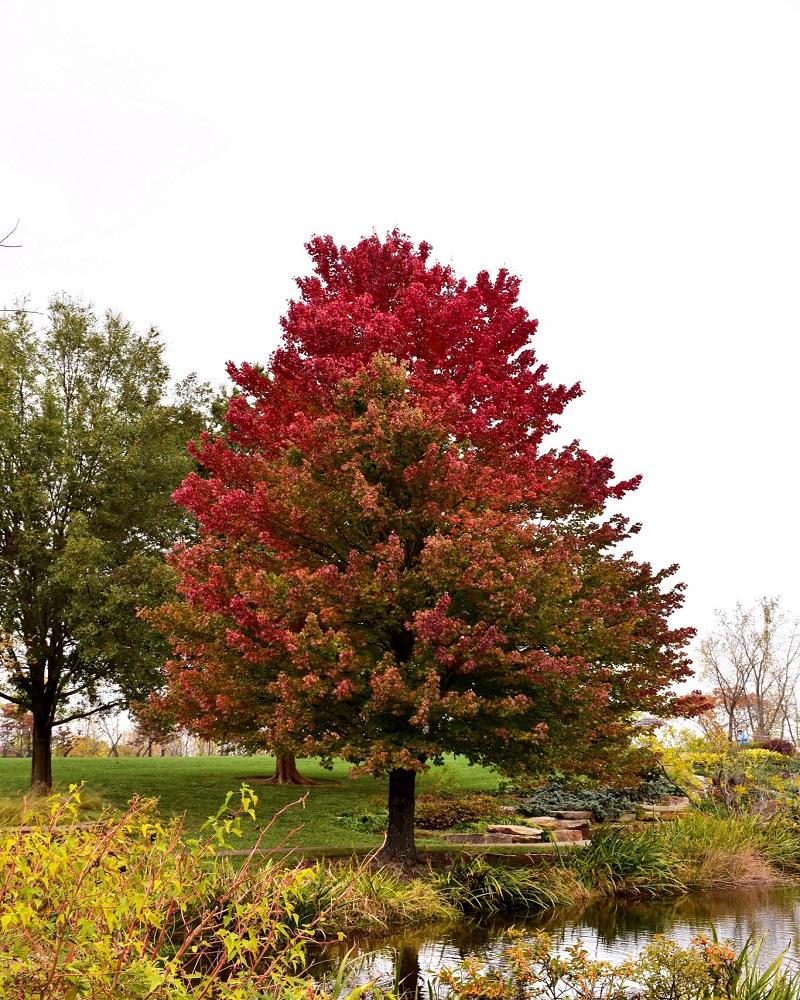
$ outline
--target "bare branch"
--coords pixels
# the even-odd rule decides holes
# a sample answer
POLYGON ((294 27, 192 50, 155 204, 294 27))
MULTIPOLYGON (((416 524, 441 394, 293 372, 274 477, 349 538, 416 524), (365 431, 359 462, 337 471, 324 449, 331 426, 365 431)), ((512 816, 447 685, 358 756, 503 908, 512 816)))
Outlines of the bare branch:
POLYGON ((14 235, 19 225, 19 219, 18 219, 11 231, 6 234, 0 241, 0 247, 7 248, 19 248, 23 245, 19 244, 9 244, 5 242, 14 235))
POLYGON ((53 723, 53 727, 64 725, 74 721, 85 719, 102 712, 105 712, 124 707, 124 701, 120 700, 112 703, 101 705, 93 709, 82 712, 76 713, 68 717, 56 719, 53 723))

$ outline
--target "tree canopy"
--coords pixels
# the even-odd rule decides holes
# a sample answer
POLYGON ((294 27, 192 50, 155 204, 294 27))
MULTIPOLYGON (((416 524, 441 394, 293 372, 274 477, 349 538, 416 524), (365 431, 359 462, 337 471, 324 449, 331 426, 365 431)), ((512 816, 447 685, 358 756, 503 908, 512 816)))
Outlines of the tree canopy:
POLYGON ((224 433, 206 437, 194 453, 204 472, 189 474, 175 497, 198 521, 200 540, 173 553, 181 597, 155 615, 177 652, 168 669, 173 699, 186 722, 208 736, 237 732, 248 741, 342 757, 377 775, 390 775, 390 825, 384 856, 395 859, 413 856, 413 775, 448 751, 519 774, 557 766, 595 773, 628 746, 630 717, 635 710, 665 711, 671 701, 670 685, 689 673, 683 649, 691 631, 670 627, 669 616, 682 602, 682 587, 667 582, 676 567, 656 571, 621 548, 637 529, 619 515, 604 516, 606 505, 635 488, 639 480, 616 481, 609 458, 595 459, 577 444, 546 446, 564 406, 582 390, 550 384, 531 344, 537 326, 518 303, 518 280, 503 271, 468 283, 396 232, 346 249, 319 237, 309 245, 316 273, 298 281, 300 292, 283 321, 284 339, 266 369, 247 365, 228 369, 240 392, 231 399, 224 433))
POLYGON ((110 313, 98 319, 89 307, 64 299, 54 301, 40 330, 23 311, 0 319, 0 636, 0 698, 33 714, 33 776, 36 788, 49 788, 52 726, 122 703, 130 696, 145 697, 158 678, 165 651, 162 637, 137 615, 138 609, 165 601, 173 591, 172 573, 164 563, 163 555, 191 526, 184 512, 171 503, 171 492, 193 466, 184 442, 200 432, 204 391, 190 380, 169 399, 169 375, 158 333, 137 334, 121 317, 110 313))

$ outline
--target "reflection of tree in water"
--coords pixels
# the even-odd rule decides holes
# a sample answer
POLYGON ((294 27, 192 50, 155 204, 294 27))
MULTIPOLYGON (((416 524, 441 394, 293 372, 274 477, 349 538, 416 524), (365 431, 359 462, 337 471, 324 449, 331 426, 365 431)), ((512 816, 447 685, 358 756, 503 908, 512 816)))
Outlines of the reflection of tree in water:
POLYGON ((394 977, 395 983, 394 994, 401 1000, 416 1000, 422 987, 418 945, 411 943, 404 943, 398 949, 395 960, 394 977))

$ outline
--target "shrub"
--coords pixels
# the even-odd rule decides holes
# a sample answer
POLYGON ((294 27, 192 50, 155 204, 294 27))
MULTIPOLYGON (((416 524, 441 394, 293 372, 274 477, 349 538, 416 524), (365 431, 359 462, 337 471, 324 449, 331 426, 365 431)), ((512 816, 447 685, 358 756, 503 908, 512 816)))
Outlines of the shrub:
POLYGON ((344 813, 336 818, 337 825, 353 830, 366 833, 382 833, 386 831, 388 820, 388 811, 384 810, 374 811, 360 811, 344 813))
POLYGON ((768 751, 790 757, 795 755, 796 751, 795 745, 791 741, 777 738, 756 741, 755 746, 760 749, 768 750, 768 751))
POLYGON ((494 796, 478 793, 456 794, 439 794, 425 793, 417 798, 415 816, 418 826, 424 829, 435 830, 449 829, 458 824, 473 823, 498 817, 500 813, 498 800, 494 796))
POLYGON ((694 889, 735 886, 751 882, 772 881, 776 870, 793 873, 800 870, 800 837, 794 824, 780 816, 767 820, 747 813, 720 815, 697 812, 658 828, 653 835, 663 850, 673 856, 681 878, 689 887, 694 889))
POLYGON ((102 1000, 244 1000, 257 997, 315 996, 315 986, 298 974, 306 943, 315 936, 325 914, 298 911, 312 875, 305 868, 261 863, 253 852, 236 872, 230 865, 213 863, 215 849, 240 833, 242 815, 254 816, 255 794, 243 785, 238 806, 230 814, 227 800, 201 838, 185 839, 180 822, 161 823, 151 802, 135 801, 120 815, 104 814, 92 830, 79 824, 80 791, 48 800, 48 817, 40 809, 23 817, 26 826, 0 840, 0 997, 42 997, 102 1000))
POLYGON ((571 787, 554 783, 524 794, 519 804, 519 811, 528 816, 541 815, 563 810, 591 810, 597 820, 601 822, 612 820, 625 813, 633 812, 640 803, 657 800, 667 795, 682 794, 681 790, 662 774, 649 775, 637 788, 613 788, 605 786, 577 786, 571 787))
POLYGON ((299 926, 313 928, 315 934, 330 938, 340 932, 359 931, 378 933, 410 924, 436 920, 441 921, 454 919, 457 913, 433 880, 427 879, 409 879, 395 869, 384 867, 377 869, 351 863, 332 864, 320 862, 305 869, 304 878, 300 881, 292 898, 292 904, 299 926))
POLYGON ((596 960, 578 943, 561 950, 554 948, 552 937, 542 932, 522 941, 519 932, 513 932, 511 946, 504 950, 504 969, 485 971, 475 959, 466 959, 460 969, 446 969, 437 976, 438 996, 458 1000, 532 1000, 544 997, 563 1000, 627 1000, 631 997, 655 1000, 800 1000, 800 979, 781 967, 780 958, 766 968, 760 967, 758 949, 749 945, 737 956, 730 946, 704 937, 695 938, 687 948, 664 937, 656 937, 644 947, 638 957, 617 964, 596 960))

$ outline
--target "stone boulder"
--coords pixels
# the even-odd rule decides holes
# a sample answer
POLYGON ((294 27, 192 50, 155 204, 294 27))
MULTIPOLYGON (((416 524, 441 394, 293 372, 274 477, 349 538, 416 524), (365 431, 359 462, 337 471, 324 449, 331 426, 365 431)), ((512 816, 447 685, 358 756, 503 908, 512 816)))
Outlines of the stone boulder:
POLYGON ((550 832, 550 836, 553 841, 557 843, 568 843, 581 842, 588 839, 585 835, 585 831, 580 829, 556 829, 550 832))
POLYGON ((539 841, 542 836, 542 829, 536 827, 510 824, 494 824, 487 826, 487 833, 510 836, 522 841, 539 841))

